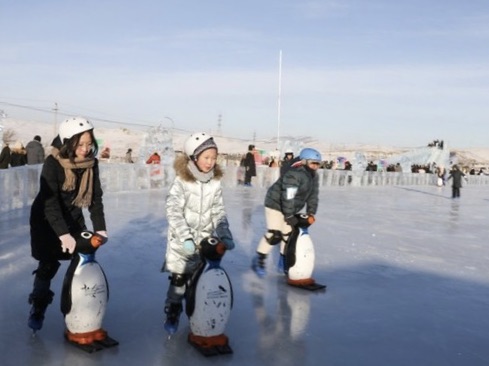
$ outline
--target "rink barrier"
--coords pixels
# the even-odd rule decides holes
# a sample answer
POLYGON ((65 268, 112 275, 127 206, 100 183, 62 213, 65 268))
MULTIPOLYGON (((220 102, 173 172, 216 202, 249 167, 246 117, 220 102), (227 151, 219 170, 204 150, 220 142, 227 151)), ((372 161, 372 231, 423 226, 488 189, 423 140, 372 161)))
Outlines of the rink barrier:
MULTIPOLYGON (((140 190, 166 188, 174 178, 173 168, 164 166, 157 169, 151 165, 116 163, 100 163, 100 172, 102 187, 105 193, 127 192, 140 190)), ((436 185, 437 181, 436 175, 423 173, 374 172, 360 171, 327 170, 318 170, 321 187, 328 186, 360 187, 371 186, 381 186, 398 185, 402 186, 417 185, 436 185)), ((25 166, 0 170, 0 212, 5 212, 30 206, 39 189, 39 176, 43 165, 27 165, 25 166)), ((252 186, 262 188, 268 188, 279 176, 279 168, 270 168, 266 166, 257 166, 257 176, 252 178, 252 186)), ((224 176, 222 180, 223 187, 236 187, 242 184, 244 174, 242 167, 230 166, 224 166, 224 176)), ((489 185, 489 176, 481 175, 466 175, 469 185, 489 185)))

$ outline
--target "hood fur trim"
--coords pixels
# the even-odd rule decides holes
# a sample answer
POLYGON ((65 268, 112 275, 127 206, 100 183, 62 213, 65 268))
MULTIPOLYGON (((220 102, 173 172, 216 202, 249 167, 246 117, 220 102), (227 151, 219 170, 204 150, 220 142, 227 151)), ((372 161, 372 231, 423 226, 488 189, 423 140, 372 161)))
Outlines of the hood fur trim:
MULTIPOLYGON (((189 157, 183 154, 175 156, 174 164, 173 166, 175 170, 176 175, 180 177, 183 181, 194 182, 197 180, 193 174, 190 171, 187 166, 188 162, 191 161, 189 157)), ((223 171, 217 163, 214 168, 214 179, 221 179, 223 176, 223 171)))

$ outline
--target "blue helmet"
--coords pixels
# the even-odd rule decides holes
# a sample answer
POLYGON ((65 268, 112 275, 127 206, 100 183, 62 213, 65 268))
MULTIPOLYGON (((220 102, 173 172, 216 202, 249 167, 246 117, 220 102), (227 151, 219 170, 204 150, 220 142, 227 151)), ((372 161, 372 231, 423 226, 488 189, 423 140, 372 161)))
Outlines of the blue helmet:
POLYGON ((316 150, 312 148, 305 148, 301 150, 300 155, 299 155, 301 160, 309 160, 317 162, 322 162, 322 158, 320 153, 316 150))

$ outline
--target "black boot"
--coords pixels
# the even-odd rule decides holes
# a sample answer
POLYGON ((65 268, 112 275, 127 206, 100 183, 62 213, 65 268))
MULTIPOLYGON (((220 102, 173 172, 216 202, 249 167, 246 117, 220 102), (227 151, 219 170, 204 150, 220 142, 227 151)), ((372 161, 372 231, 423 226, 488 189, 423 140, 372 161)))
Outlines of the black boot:
POLYGON ((53 299, 54 293, 49 290, 44 293, 37 293, 33 292, 29 297, 29 302, 32 306, 30 310, 28 321, 28 325, 34 332, 39 330, 42 328, 46 310, 49 304, 51 304, 53 299))
POLYGON ((39 276, 39 271, 35 271, 35 275, 32 293, 29 296, 29 302, 32 306, 30 310, 28 322, 28 326, 35 332, 41 329, 43 325, 44 315, 48 305, 52 302, 54 294, 50 289, 51 281, 43 278, 39 276))
POLYGON ((179 322, 179 318, 182 311, 182 304, 178 303, 171 303, 166 305, 164 311, 166 315, 166 320, 164 324, 165 329, 170 335, 175 333, 177 331, 179 322))

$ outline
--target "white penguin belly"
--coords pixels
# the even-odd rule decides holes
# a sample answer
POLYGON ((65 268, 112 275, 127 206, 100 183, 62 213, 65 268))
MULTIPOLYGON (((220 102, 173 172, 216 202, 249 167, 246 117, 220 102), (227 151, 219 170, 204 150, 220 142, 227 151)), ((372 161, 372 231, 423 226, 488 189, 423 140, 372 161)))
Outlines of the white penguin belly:
POLYGON ((295 262, 293 266, 288 269, 288 275, 289 279, 294 280, 299 280, 311 278, 314 267, 315 259, 315 253, 313 244, 309 234, 301 233, 297 239, 295 257, 295 262))
POLYGON ((68 330, 72 333, 84 333, 93 331, 101 328, 105 313, 108 295, 106 279, 98 263, 94 262, 90 262, 78 266, 75 271, 72 282, 71 287, 72 306, 70 311, 65 317, 65 322, 68 330))
POLYGON ((214 268, 204 272, 200 277, 196 285, 195 296, 195 308, 193 313, 189 320, 191 330, 193 334, 200 336, 209 337, 219 335, 223 333, 231 312, 232 302, 232 289, 231 284, 224 270, 220 268, 214 268))

